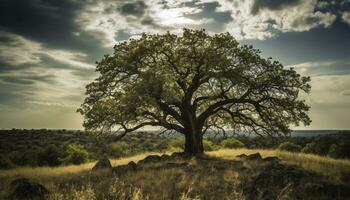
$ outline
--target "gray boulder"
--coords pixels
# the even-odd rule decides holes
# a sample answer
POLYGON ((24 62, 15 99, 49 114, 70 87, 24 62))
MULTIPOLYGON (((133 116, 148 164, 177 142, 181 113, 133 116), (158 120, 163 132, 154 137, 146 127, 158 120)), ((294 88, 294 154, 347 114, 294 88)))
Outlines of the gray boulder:
POLYGON ((106 157, 104 157, 98 161, 92 169, 92 171, 94 171, 102 169, 112 169, 112 166, 108 158, 106 157))
POLYGON ((125 165, 121 165, 119 166, 113 167, 113 172, 117 174, 123 174, 131 171, 135 171, 137 168, 137 164, 133 161, 129 162, 129 163, 125 165))
POLYGON ((242 159, 248 158, 247 157, 247 155, 245 154, 239 154, 241 155, 237 155, 236 157, 242 159))
POLYGON ((262 158, 260 154, 261 153, 256 153, 248 155, 245 159, 248 160, 255 160, 259 161, 263 159, 262 158))
POLYGON ((148 156, 142 160, 138 161, 138 165, 139 164, 155 163, 158 162, 162 160, 161 156, 155 155, 150 155, 148 156))

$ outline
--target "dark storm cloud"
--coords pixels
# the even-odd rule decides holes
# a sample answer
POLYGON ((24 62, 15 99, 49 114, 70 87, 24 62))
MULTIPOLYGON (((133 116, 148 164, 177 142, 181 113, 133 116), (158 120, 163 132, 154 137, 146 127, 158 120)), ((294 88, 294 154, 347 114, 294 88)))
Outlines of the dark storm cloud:
POLYGON ((118 9, 120 12, 121 13, 125 15, 131 15, 135 16, 140 17, 144 15, 147 8, 147 5, 143 2, 145 1, 135 1, 137 2, 130 3, 126 3, 120 6, 118 9))
POLYGON ((200 26, 203 28, 205 28, 210 31, 219 32, 224 31, 225 27, 225 25, 233 20, 231 16, 231 12, 227 11, 221 12, 216 10, 221 6, 218 2, 212 2, 206 3, 196 4, 196 2, 191 2, 186 4, 186 6, 194 7, 198 7, 202 10, 199 12, 194 14, 190 14, 186 15, 185 16, 194 20, 209 19, 211 19, 211 21, 200 26))
POLYGON ((32 65, 28 65, 27 63, 24 64, 14 65, 10 63, 0 60, 0 73, 2 73, 6 72, 19 70, 23 69, 27 69, 33 67, 32 65))
POLYGON ((12 0, 5 0, 1 2, 0 10, 1 14, 0 23, 1 28, 16 34, 22 35, 28 38, 45 43, 55 44, 59 46, 63 43, 71 42, 74 31, 78 31, 73 22, 73 18, 76 13, 76 11, 80 9, 82 5, 66 0, 58 1, 50 0, 46 1, 40 0, 28 0, 24 1, 12 0))
POLYGON ((349 36, 350 34, 350 26, 338 20, 331 26, 333 27, 328 29, 322 28, 318 28, 305 32, 285 33, 277 37, 267 40, 241 41, 244 43, 253 44, 257 48, 263 50, 263 56, 267 57, 271 56, 286 65, 289 65, 307 62, 319 62, 333 60, 349 60, 350 44, 349 36))
MULTIPOLYGON (((67 49, 73 49, 92 54, 93 60, 102 55, 107 51, 102 46, 101 42, 95 35, 81 31, 75 22, 74 18, 84 6, 84 1, 58 0, 28 0, 24 1, 16 0, 2 0, 0 6, 0 11, 1 15, 0 20, 0 30, 20 35, 31 40, 38 41, 48 48, 67 49)), ((1 40, 9 40, 7 39, 0 39, 1 40)))
POLYGON ((308 16, 299 18, 293 21, 294 22, 290 25, 293 27, 304 27, 319 23, 320 19, 319 17, 314 15, 315 16, 308 16))
POLYGON ((31 85, 36 83, 37 82, 42 82, 51 84, 55 84, 54 77, 53 75, 42 75, 29 73, 25 74, 7 75, 0 75, 0 80, 9 83, 20 84, 27 85, 31 85))
POLYGON ((326 0, 318 0, 317 3, 317 7, 316 5, 315 11, 328 12, 330 12, 340 14, 345 11, 349 11, 350 9, 350 1, 346 0, 338 0, 334 1, 326 0))
POLYGON ((273 0, 255 0, 251 10, 251 13, 254 15, 258 13, 259 13, 260 9, 279 10, 289 7, 297 5, 302 1, 300 0, 277 0, 279 1, 273 0))

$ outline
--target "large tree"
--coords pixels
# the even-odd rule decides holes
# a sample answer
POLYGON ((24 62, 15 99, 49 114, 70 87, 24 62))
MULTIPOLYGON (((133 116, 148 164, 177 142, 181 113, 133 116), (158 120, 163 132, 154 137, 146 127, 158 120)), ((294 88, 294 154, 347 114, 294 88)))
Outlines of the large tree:
POLYGON ((87 86, 87 96, 79 111, 85 116, 84 127, 88 130, 94 131, 123 129, 121 136, 144 127, 156 127, 178 132, 185 136, 185 152, 193 155, 203 153, 203 135, 209 131, 229 130, 251 132, 261 136, 270 135, 270 136, 288 134, 290 124, 299 125, 300 121, 307 126, 311 122, 307 114, 309 107, 304 101, 299 99, 300 91, 308 93, 310 89, 310 77, 302 77, 291 68, 286 70, 281 63, 270 58, 265 59, 260 56, 260 51, 247 45, 240 46, 236 40, 228 33, 209 35, 203 30, 196 30, 184 29, 182 36, 169 33, 162 35, 155 35, 143 34, 140 39, 134 39, 117 44, 112 55, 106 55, 98 64, 96 70, 101 74, 98 78, 87 86))

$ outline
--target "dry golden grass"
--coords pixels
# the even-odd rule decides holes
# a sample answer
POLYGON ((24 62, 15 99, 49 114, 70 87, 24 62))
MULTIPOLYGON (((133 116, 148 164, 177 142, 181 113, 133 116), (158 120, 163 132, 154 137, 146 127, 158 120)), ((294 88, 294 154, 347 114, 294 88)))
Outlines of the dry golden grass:
MULTIPOLYGON (((272 156, 277 156, 282 159, 285 163, 297 165, 309 170, 317 172, 327 176, 339 176, 340 173, 344 171, 350 171, 350 160, 334 159, 310 154, 296 153, 285 152, 276 150, 250 149, 223 149, 207 153, 208 155, 230 160, 233 159, 237 159, 236 156, 242 154, 250 154, 259 152, 263 157, 272 156)), ((66 175, 75 174, 88 171, 92 168, 95 162, 85 163, 86 164, 55 167, 23 167, 7 170, 0 170, 0 178, 5 177, 22 177, 24 176, 29 178, 38 179, 54 177, 61 177, 66 175)), ((146 153, 133 156, 111 160, 112 165, 114 166, 126 164, 131 161, 137 161, 142 159, 151 154, 155 154, 159 155, 161 153, 146 153)))
MULTIPOLYGON (((121 180, 128 184, 132 184, 134 196, 144 196, 138 199, 171 199, 175 196, 181 199, 199 199, 198 194, 210 196, 217 195, 218 192, 229 199, 244 199, 241 193, 234 189, 237 178, 237 172, 233 170, 216 171, 211 170, 213 162, 209 161, 206 163, 202 163, 193 158, 188 164, 194 169, 200 169, 193 172, 187 172, 182 169, 162 169, 156 170, 152 169, 139 171, 120 176, 121 180), (144 192, 141 195, 140 191, 144 192)), ((108 194, 119 192, 124 192, 127 190, 108 191, 109 187, 114 184, 113 181, 116 178, 114 174, 109 173, 92 176, 89 173, 95 162, 83 164, 82 165, 54 167, 37 167, 35 168, 25 167, 8 170, 0 170, 0 199, 6 195, 6 191, 10 182, 17 177, 26 177, 37 181, 43 184, 51 191, 53 195, 51 199, 59 200, 74 199, 88 200, 89 199, 94 200, 107 190, 108 194), (81 196, 81 193, 88 197, 84 198, 73 198, 73 196, 81 196), (60 189, 64 183, 65 190, 60 189), (92 183, 93 190, 90 188, 92 183)), ((316 172, 326 176, 333 180, 338 180, 343 172, 350 171, 350 160, 337 160, 326 157, 299 153, 292 153, 273 150, 249 149, 223 149, 216 151, 206 153, 217 158, 230 160, 237 159, 236 156, 240 154, 250 154, 259 152, 263 157, 272 156, 278 156, 284 163, 296 165, 303 167, 304 169, 316 172)), ((131 161, 137 161, 142 159, 151 154, 161 154, 159 153, 146 153, 130 157, 111 160, 113 166, 126 164, 131 161)), ((119 186, 113 188, 123 188, 124 186, 119 186)))
MULTIPOLYGON (((87 163, 79 165, 73 165, 54 167, 22 167, 6 170, 0 170, 0 178, 3 177, 20 177, 24 176, 29 178, 38 179, 50 177, 58 177, 66 175, 75 174, 87 171, 91 169, 95 164, 97 162, 89 162, 91 163, 87 163)), ((114 166, 126 164, 131 161, 135 161, 135 162, 142 159, 151 154, 160 154, 158 153, 143 153, 145 154, 141 154, 129 157, 122 158, 116 159, 112 159, 110 160, 112 165, 114 166)))
MULTIPOLYGON (((57 190, 57 185, 66 182, 74 182, 74 180, 81 180, 82 183, 88 181, 88 174, 91 169, 95 164, 97 162, 91 162, 83 164, 79 165, 73 165, 54 167, 22 167, 6 170, 0 170, 0 199, 4 198, 8 189, 10 182, 15 179, 24 177, 32 179, 39 182, 43 184, 51 191, 57 190)), ((146 153, 124 158, 116 159, 112 159, 111 163, 113 166, 126 164, 131 161, 135 161, 135 162, 144 158, 150 154, 158 154, 156 153, 146 153)))
POLYGON ((222 149, 217 151, 207 153, 210 154, 209 155, 225 159, 236 159, 236 156, 242 154, 250 154, 259 152, 263 156, 261 157, 275 156, 279 157, 284 163, 301 166, 303 168, 326 176, 333 180, 339 180, 342 173, 350 173, 350 160, 340 159, 335 159, 328 157, 321 156, 310 154, 298 153, 294 153, 283 151, 274 150, 252 149, 222 149))

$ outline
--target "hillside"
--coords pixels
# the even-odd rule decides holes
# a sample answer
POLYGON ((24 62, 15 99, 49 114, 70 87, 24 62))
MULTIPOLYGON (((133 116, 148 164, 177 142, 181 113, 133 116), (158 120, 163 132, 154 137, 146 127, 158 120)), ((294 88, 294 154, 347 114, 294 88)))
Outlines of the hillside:
MULTIPOLYGON (((117 142, 111 137, 101 140, 83 131, 35 129, 31 130, 11 129, 13 130, 0 130, 0 169, 6 169, 24 166, 55 166, 75 164, 80 164, 97 160, 103 155, 107 155, 110 158, 128 157, 146 152, 157 152, 162 153, 166 151, 181 151, 184 146, 184 138, 178 136, 160 135, 153 133, 137 132, 129 134, 117 142)), ((283 147, 282 150, 327 156, 334 158, 345 159, 350 159, 350 133, 347 131, 340 131, 332 134, 307 137, 277 137, 273 138, 265 137, 248 137, 239 135, 232 137, 216 137, 206 136, 204 142, 204 150, 208 152, 224 148, 232 148, 245 147, 249 149, 278 149, 283 147)))
POLYGON ((344 184, 349 184, 350 160, 337 160, 321 156, 282 152, 273 150, 240 149, 236 150, 221 150, 211 152, 201 159, 166 161, 159 160, 141 164, 137 164, 137 170, 132 172, 125 171, 125 167, 120 167, 132 161, 136 162, 147 157, 150 153, 119 159, 111 160, 115 172, 102 171, 97 173, 90 172, 95 163, 89 163, 73 166, 53 167, 20 168, 0 171, 0 181, 2 190, 0 194, 0 198, 4 198, 9 191, 11 181, 20 177, 25 177, 42 184, 50 191, 50 199, 75 199, 79 200, 106 199, 264 199, 262 195, 282 195, 280 199, 287 199, 286 195, 292 195, 291 191, 281 191, 293 189, 304 192, 299 195, 310 195, 308 199, 327 199, 336 192, 340 192, 332 199, 346 199, 343 195, 347 188, 344 184), (260 152, 262 157, 277 156, 281 159, 281 164, 269 165, 261 161, 246 161, 235 157, 241 154, 250 154, 260 152), (294 181, 301 181, 311 188, 303 188, 291 186, 286 186, 294 181), (331 187, 333 190, 324 190, 325 187, 331 187), (255 191, 255 186, 260 191, 255 191), (273 178, 271 174, 278 177, 273 178))

